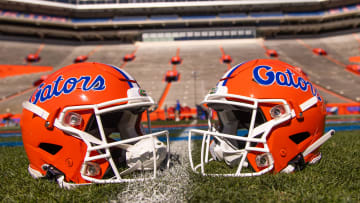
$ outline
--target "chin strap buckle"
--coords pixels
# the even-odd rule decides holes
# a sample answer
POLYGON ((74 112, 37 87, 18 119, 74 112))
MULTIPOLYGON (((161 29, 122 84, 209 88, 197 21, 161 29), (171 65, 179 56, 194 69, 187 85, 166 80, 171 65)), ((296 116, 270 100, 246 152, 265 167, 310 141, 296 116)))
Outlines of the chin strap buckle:
POLYGON ((53 166, 48 164, 44 164, 43 166, 42 164, 42 169, 47 172, 46 173, 45 178, 49 179, 50 180, 55 180, 60 176, 64 176, 64 174, 53 166))
POLYGON ((306 164, 303 155, 300 153, 288 163, 288 166, 284 168, 281 172, 284 173, 291 173, 296 171, 300 171, 304 169, 306 166, 306 164))

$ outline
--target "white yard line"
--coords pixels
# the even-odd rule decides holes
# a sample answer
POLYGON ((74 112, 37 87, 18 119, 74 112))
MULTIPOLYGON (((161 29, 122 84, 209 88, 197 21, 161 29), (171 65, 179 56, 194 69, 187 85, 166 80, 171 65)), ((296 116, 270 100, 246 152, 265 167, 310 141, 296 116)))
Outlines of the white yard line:
MULTIPOLYGON (((188 169, 189 164, 187 143, 188 144, 186 140, 182 141, 175 141, 170 143, 172 157, 178 157, 177 161, 172 161, 173 164, 171 168, 158 173, 158 179, 131 183, 129 183, 127 188, 123 192, 119 193, 117 197, 117 201, 124 202, 185 202, 186 200, 187 186, 189 182, 189 178, 188 169)), ((183 130, 180 134, 180 136, 184 136, 184 132, 187 132, 192 128, 190 127, 183 130)), ((196 124, 196 120, 195 120, 190 124, 196 124)))

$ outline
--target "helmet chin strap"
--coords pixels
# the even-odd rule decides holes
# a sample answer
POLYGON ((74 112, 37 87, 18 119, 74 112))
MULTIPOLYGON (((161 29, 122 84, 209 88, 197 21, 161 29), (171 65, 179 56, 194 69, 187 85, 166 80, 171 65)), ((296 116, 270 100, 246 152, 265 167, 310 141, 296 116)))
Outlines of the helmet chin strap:
MULTIPOLYGON (((209 149, 212 156, 214 160, 220 161, 224 160, 226 164, 232 167, 237 167, 239 164, 244 153, 244 150, 236 150, 236 148, 229 143, 225 142, 227 141, 219 138, 217 138, 218 144, 214 141, 210 144, 210 148, 209 149)), ((244 162, 244 167, 248 166, 248 162, 244 162)), ((214 138, 216 138, 215 135, 214 138)))
POLYGON ((152 170, 155 168, 159 167, 160 163, 165 159, 167 154, 166 151, 166 145, 160 141, 156 138, 147 138, 139 141, 135 144, 126 149, 127 150, 126 155, 126 160, 127 164, 130 168, 134 168, 134 166, 136 170, 152 170), (153 153, 153 145, 155 148, 155 156, 153 153), (156 165, 154 165, 154 160, 156 163, 156 165), (138 162, 140 162, 140 166, 139 164, 138 162))

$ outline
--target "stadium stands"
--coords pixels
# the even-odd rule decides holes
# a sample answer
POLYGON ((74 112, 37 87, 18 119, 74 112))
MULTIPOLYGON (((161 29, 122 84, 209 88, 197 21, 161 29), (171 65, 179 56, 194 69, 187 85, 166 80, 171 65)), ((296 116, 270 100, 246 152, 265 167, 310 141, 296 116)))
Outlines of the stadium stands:
MULTIPOLYGON (((337 93, 339 95, 345 96, 352 99, 352 101, 359 101, 359 93, 352 88, 352 85, 360 85, 360 81, 359 77, 346 71, 345 68, 334 63, 321 56, 313 54, 312 51, 303 46, 296 41, 292 39, 290 40, 277 40, 272 42, 268 42, 270 47, 275 47, 280 53, 278 58, 303 69, 309 76, 312 81, 320 86, 337 93)), ((339 36, 337 37, 318 39, 305 39, 306 43, 314 47, 318 46, 320 41, 327 44, 332 44, 333 38, 336 38, 340 41, 344 40, 342 45, 338 44, 337 50, 347 46, 348 43, 347 38, 349 36, 339 36)), ((350 100, 345 100, 338 96, 336 100, 332 100, 329 102, 347 102, 350 100)), ((329 55, 332 55, 333 50, 328 49, 329 55)), ((343 58, 349 53, 342 52, 343 58)))
MULTIPOLYGON (((125 55, 131 53, 138 47, 136 54, 136 59, 126 64, 123 68, 137 79, 141 85, 155 100, 159 100, 166 85, 163 78, 167 70, 171 69, 170 59, 176 54, 176 49, 180 47, 180 55, 183 63, 176 68, 181 75, 181 81, 173 83, 164 104, 169 107, 175 104, 178 99, 182 105, 193 107, 200 102, 209 90, 214 87, 218 79, 228 70, 219 60, 222 56, 220 45, 233 59, 232 65, 257 58, 269 58, 258 39, 245 39, 239 40, 192 41, 166 42, 150 42, 133 44, 104 44, 100 46, 95 44, 71 45, 46 43, 41 53, 43 59, 36 65, 53 66, 55 70, 72 63, 77 56, 94 51, 88 60, 121 66, 125 55), (196 71, 196 79, 194 76, 196 71)), ((279 54, 279 59, 301 68, 307 73, 312 81, 321 88, 320 91, 326 100, 331 103, 352 102, 359 102, 360 96, 356 89, 360 84, 360 78, 343 67, 333 63, 322 56, 316 55, 293 39, 283 39, 281 40, 266 40, 264 43, 267 48, 276 50, 279 54)), ((0 80, 0 112, 4 113, 8 108, 18 114, 21 109, 21 102, 27 99, 32 94, 26 90, 32 89, 33 82, 40 78, 44 73, 38 73, 29 75, 9 77, 0 80), (16 98, 2 102, 1 100, 22 92, 25 92, 16 98)), ((345 64, 350 55, 359 55, 358 43, 352 34, 347 35, 328 37, 317 39, 301 39, 311 47, 324 47, 332 57, 345 64)), ((44 42, 16 41, 7 39, 1 41, 0 53, 2 56, 0 64, 22 64, 27 53, 32 52, 37 49, 44 42)))

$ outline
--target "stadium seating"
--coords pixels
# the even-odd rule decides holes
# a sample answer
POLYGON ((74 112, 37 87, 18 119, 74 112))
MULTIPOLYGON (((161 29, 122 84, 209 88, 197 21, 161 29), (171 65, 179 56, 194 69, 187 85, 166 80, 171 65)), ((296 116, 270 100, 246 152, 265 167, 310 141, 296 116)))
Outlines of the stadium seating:
MULTIPOLYGON (((154 4, 146 4, 149 8, 141 8, 141 4, 130 4, 125 0, 55 0, 40 2, 45 8, 47 3, 68 3, 66 4, 50 4, 59 6, 52 13, 45 10, 38 14, 35 9, 18 9, 10 4, 4 9, 0 9, 0 17, 5 25, 0 27, 0 32, 11 34, 35 35, 46 39, 51 37, 81 40, 118 40, 114 42, 99 42, 105 44, 98 51, 88 58, 88 61, 95 61, 122 66, 124 57, 135 49, 134 44, 123 44, 124 42, 165 40, 175 42, 163 42, 141 43, 135 60, 126 60, 127 64, 123 67, 137 78, 156 100, 160 97, 165 85, 162 81, 164 75, 170 68, 169 61, 180 46, 182 63, 177 70, 181 73, 181 81, 173 84, 171 88, 184 91, 170 91, 166 103, 172 105, 178 100, 190 106, 200 103, 202 98, 227 69, 219 61, 222 56, 218 48, 221 44, 232 59, 231 65, 256 58, 266 58, 276 55, 265 52, 255 37, 268 36, 272 37, 283 31, 286 35, 323 32, 333 30, 359 26, 357 17, 360 11, 360 4, 350 4, 345 1, 338 2, 328 1, 328 4, 312 9, 288 1, 290 9, 285 6, 279 6, 277 1, 265 8, 254 4, 252 9, 213 7, 198 13, 191 9, 202 9, 195 6, 188 8, 155 8, 154 4), (222 41, 201 41, 177 42, 185 40, 227 39, 242 39, 246 40, 222 41), (125 5, 129 8, 129 14, 120 8, 125 5), (71 14, 67 15, 70 9, 71 14)), ((322 56, 315 55, 292 39, 266 40, 267 50, 275 50, 279 59, 290 63, 302 69, 318 84, 354 101, 359 99, 357 93, 350 88, 352 83, 358 84, 358 78, 343 67, 333 63, 322 56)), ((96 43, 78 43, 58 41, 46 44, 37 65, 44 66, 53 66, 55 70, 72 63, 76 57, 86 54, 97 47, 96 43)), ((329 55, 343 64, 348 65, 347 58, 358 55, 358 44, 350 34, 338 37, 326 37, 304 40, 313 47, 322 47, 329 55)), ((1 64, 25 64, 24 58, 30 53, 35 53, 43 40, 25 40, 16 38, 1 40, 0 54, 2 55, 1 64)), ((43 73, 6 78, 0 82, 0 98, 4 98, 32 87, 33 82, 39 79, 43 73), (8 84, 13 88, 5 88, 8 84)), ((18 110, 21 103, 31 93, 26 93, 14 101, 9 108, 18 110)), ((328 94, 324 91, 327 100, 334 102, 343 102, 341 98, 328 94)), ((168 2, 173 1, 136 1, 137 3, 168 2)), ((18 3, 19 8, 24 5, 30 7, 32 3, 18 3)), ((187 2, 176 0, 177 6, 187 2)), ((6 108, 0 103, 0 113, 6 108)), ((192 2, 209 8, 201 2, 192 2)), ((314 7, 319 5, 314 1, 314 7)))

